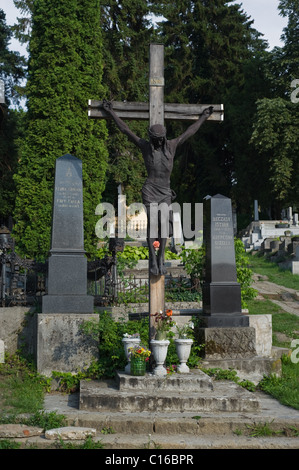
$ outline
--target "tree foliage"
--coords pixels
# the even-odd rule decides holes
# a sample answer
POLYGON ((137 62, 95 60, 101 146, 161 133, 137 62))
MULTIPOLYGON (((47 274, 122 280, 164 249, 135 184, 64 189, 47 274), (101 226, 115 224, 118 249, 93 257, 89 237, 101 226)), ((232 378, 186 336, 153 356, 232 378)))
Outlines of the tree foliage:
MULTIPOLYGON (((208 194, 221 193, 233 199, 241 229, 250 221, 254 198, 258 200, 265 212, 272 206, 272 216, 277 216, 283 205, 298 205, 298 105, 291 102, 292 80, 299 79, 298 60, 298 0, 279 0, 279 12, 289 20, 283 35, 284 47, 268 51, 260 33, 254 29, 253 22, 239 4, 224 0, 176 0, 151 0, 92 0, 88 2, 81 0, 13 0, 22 12, 33 16, 21 19, 14 29, 16 36, 24 42, 30 38, 29 78, 27 87, 28 109, 25 126, 26 138, 22 140, 19 168, 15 179, 18 191, 15 234, 21 252, 30 256, 45 255, 49 247, 51 211, 55 159, 66 152, 73 153, 83 160, 86 249, 93 254, 94 238, 94 210, 102 195, 107 201, 116 203, 117 186, 120 182, 128 203, 141 201, 141 189, 146 173, 140 152, 116 128, 113 122, 107 121, 108 141, 104 122, 87 121, 86 105, 88 98, 135 101, 148 101, 148 66, 149 44, 155 41, 165 44, 165 101, 182 103, 225 103, 225 119, 222 124, 208 123, 177 152, 171 184, 178 195, 177 202, 199 202, 208 194), (157 28, 153 27, 151 17, 153 13, 162 17, 157 28)), ((187 124, 167 122, 168 138, 175 137, 183 131, 187 124)), ((129 125, 139 136, 146 137, 148 124, 130 120, 129 125)))
MULTIPOLYGON (((151 10, 148 0, 119 0, 108 0, 102 7, 102 23, 104 52, 104 68, 103 81, 107 87, 107 99, 117 101, 148 101, 148 67, 149 45, 154 36, 154 32, 149 17, 151 10)), ((141 190, 146 174, 142 157, 139 150, 122 135, 113 123, 108 123, 109 135, 108 147, 109 151, 109 168, 108 173, 109 181, 105 195, 110 202, 114 202, 117 194, 117 185, 121 184, 129 205, 133 202, 141 202, 141 190)), ((138 135, 147 138, 148 123, 144 123, 136 121, 130 121, 128 126, 138 135)))
POLYGON ((20 147, 21 154, 18 171, 15 177, 18 192, 14 217, 16 223, 14 232, 19 250, 22 254, 31 257, 46 257, 50 246, 51 222, 55 159, 69 152, 83 161, 83 181, 85 248, 90 257, 95 251, 96 240, 94 229, 96 222, 94 212, 105 186, 105 177, 107 166, 107 151, 105 146, 106 132, 105 123, 101 122, 89 121, 87 115, 87 99, 96 98, 104 92, 101 84, 102 72, 102 49, 99 0, 67 0, 35 0, 33 5, 32 28, 29 46, 30 57, 28 66, 26 136, 20 147))
MULTIPOLYGON (((264 78, 261 62, 266 45, 252 25, 252 21, 238 5, 222 0, 212 2, 203 0, 198 1, 180 0, 176 3, 165 1, 160 3, 160 12, 166 19, 160 23, 160 36, 166 47, 166 100, 172 102, 199 103, 223 103, 225 108, 225 118, 223 124, 207 123, 190 141, 186 142, 177 156, 173 178, 173 185, 181 202, 200 202, 206 195, 220 193, 232 198, 239 211, 246 211, 254 188, 250 181, 244 186, 248 169, 254 171, 252 163, 255 152, 248 144, 255 108, 256 98, 264 96, 264 78), (246 195, 242 196, 244 190, 246 195)), ((168 123, 169 135, 176 135, 184 130, 184 124, 175 125, 168 123)))
POLYGON ((18 105, 20 96, 19 93, 20 89, 19 87, 25 74, 25 59, 17 52, 9 50, 9 45, 12 35, 10 28, 6 24, 6 17, 2 9, 0 9, 0 79, 5 83, 5 103, 0 104, 0 209, 0 218, 2 223, 8 224, 9 217, 12 213, 14 207, 15 191, 15 187, 13 179, 13 175, 16 171, 18 155, 17 150, 16 141, 21 132, 21 122, 22 114, 10 108, 11 104, 18 105))
POLYGON ((299 0, 280 0, 279 9, 282 15, 288 18, 288 24, 282 37, 285 45, 281 48, 275 48, 266 62, 267 73, 271 80, 271 96, 257 101, 257 111, 251 139, 260 159, 266 163, 269 169, 269 198, 273 198, 272 209, 272 216, 279 217, 282 208, 291 205, 295 208, 299 208, 298 172, 299 168, 299 108, 297 102, 292 102, 292 81, 299 78, 298 50, 299 32, 299 0))

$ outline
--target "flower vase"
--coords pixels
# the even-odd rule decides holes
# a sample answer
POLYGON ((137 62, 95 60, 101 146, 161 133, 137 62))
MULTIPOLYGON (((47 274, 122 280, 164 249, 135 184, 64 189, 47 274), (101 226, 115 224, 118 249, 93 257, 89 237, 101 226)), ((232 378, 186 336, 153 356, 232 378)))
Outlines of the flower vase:
POLYGON ((136 357, 132 356, 131 358, 130 365, 130 374, 134 376, 144 376, 146 372, 146 363, 145 358, 140 357, 136 357))
POLYGON ((137 346, 140 344, 141 340, 140 338, 123 338, 122 341, 124 345, 124 347, 126 358, 128 362, 126 366, 125 367, 125 373, 130 374, 131 370, 131 366, 130 361, 131 361, 131 357, 130 353, 129 348, 137 346))
POLYGON ((180 363, 177 369, 179 373, 189 373, 190 371, 189 367, 186 364, 189 358, 193 341, 192 339, 184 339, 178 338, 180 339, 175 339, 176 350, 179 360, 180 363))
POLYGON ((156 364, 156 366, 153 372, 154 375, 159 376, 163 376, 167 375, 167 371, 164 365, 166 358, 167 354, 168 346, 171 343, 167 340, 151 340, 150 344, 151 344, 152 353, 156 364))

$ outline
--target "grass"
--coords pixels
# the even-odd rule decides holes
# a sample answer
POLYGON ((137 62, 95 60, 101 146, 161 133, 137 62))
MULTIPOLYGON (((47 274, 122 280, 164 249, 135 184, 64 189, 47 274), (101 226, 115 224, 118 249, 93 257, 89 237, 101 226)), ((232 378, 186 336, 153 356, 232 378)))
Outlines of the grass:
POLYGON ((266 377, 260 382, 259 387, 265 392, 276 398, 279 402, 283 404, 299 410, 299 363, 296 364, 291 362, 291 358, 283 355, 282 362, 282 377, 272 376, 266 377))
MULTIPOLYGON (((261 300, 248 300, 248 309, 250 314, 271 314, 272 318, 273 346, 283 347, 291 349, 291 340, 299 338, 299 316, 285 312, 282 308, 269 299, 261 300)), ((281 403, 299 410, 299 363, 293 363, 290 357, 283 356, 282 361, 282 377, 270 376, 265 378, 260 382, 259 386, 262 390, 275 398, 281 403)), ((250 267, 255 273, 266 276, 270 282, 289 288, 299 290, 299 275, 294 275, 289 271, 281 269, 276 263, 270 261, 266 258, 258 255, 249 255, 250 267)))
POLYGON ((258 254, 254 255, 248 253, 249 266, 255 273, 267 276, 269 281, 284 287, 299 290, 299 274, 292 274, 290 270, 283 269, 279 267, 276 263, 271 261, 267 258, 258 254))
POLYGON ((44 392, 49 389, 49 379, 46 378, 36 373, 33 366, 27 361, 16 355, 9 356, 11 357, 6 356, 4 364, 0 364, 0 407, 1 411, 10 414, 35 413, 43 409, 44 392))

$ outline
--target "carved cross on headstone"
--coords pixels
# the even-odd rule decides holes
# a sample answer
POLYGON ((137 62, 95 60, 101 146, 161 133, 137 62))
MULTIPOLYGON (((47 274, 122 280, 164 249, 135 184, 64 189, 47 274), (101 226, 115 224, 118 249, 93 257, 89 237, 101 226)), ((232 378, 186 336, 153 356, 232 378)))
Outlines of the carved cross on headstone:
MULTIPOLYGON (((164 121, 171 120, 195 121, 199 119, 204 110, 210 106, 214 107, 213 114, 207 119, 211 121, 223 121, 224 115, 224 108, 222 104, 218 105, 208 104, 174 104, 164 103, 164 46, 159 44, 150 44, 150 51, 149 82, 149 103, 135 102, 113 102, 113 109, 120 118, 128 120, 149 120, 149 127, 155 124, 160 124, 164 125, 164 121)), ((165 275, 153 275, 149 272, 149 286, 150 291, 149 304, 150 326, 150 339, 153 339, 155 335, 155 327, 152 315, 161 310, 164 311, 165 303, 164 287, 165 279, 165 275)), ((99 119, 111 119, 110 115, 102 108, 102 101, 96 100, 89 100, 88 105, 88 114, 90 118, 99 119)))

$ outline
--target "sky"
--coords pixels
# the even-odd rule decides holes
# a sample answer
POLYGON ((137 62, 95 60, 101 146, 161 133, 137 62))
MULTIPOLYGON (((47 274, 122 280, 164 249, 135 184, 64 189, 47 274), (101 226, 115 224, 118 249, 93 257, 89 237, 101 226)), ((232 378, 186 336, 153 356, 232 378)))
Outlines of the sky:
MULTIPOLYGON (((236 0, 236 3, 242 4, 242 8, 254 21, 253 27, 264 34, 264 38, 269 42, 269 50, 273 49, 276 46, 282 46, 280 39, 283 29, 287 23, 287 19, 280 16, 277 8, 280 0, 236 0)), ((3 9, 6 15, 6 23, 9 25, 16 23, 16 17, 21 16, 20 13, 14 5, 13 0, 0 0, 0 8, 3 9)), ((10 49, 25 54, 26 50, 25 46, 21 46, 16 40, 11 40, 10 49)))

